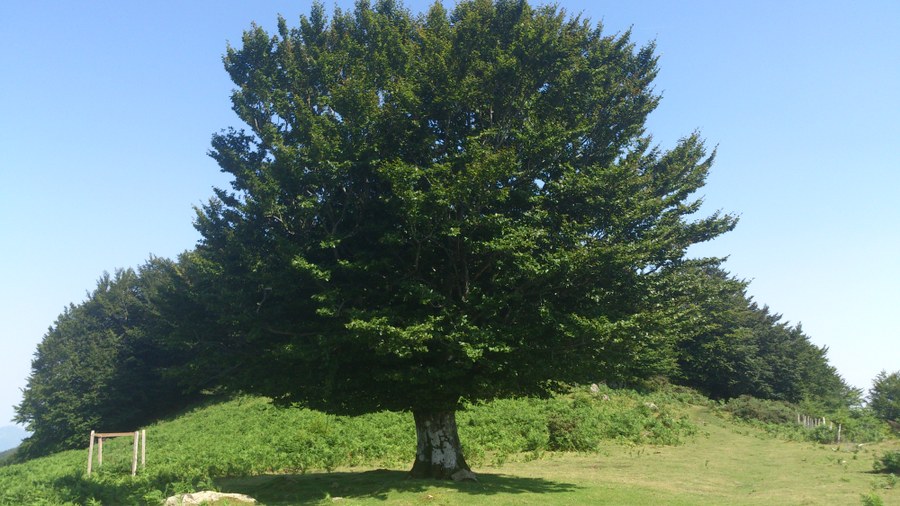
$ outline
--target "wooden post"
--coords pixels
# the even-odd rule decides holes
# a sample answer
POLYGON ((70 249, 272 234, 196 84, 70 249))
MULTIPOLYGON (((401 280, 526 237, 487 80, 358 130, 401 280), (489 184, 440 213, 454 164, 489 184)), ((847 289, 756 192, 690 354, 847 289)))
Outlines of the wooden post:
POLYGON ((98 468, 102 467, 103 459, 103 443, 104 439, 103 437, 99 437, 97 442, 98 454, 98 468))
POLYGON ((142 428, 141 433, 141 466, 144 470, 146 463, 146 430, 142 428))
POLYGON ((89 452, 89 456, 87 466, 87 473, 90 477, 92 470, 93 453, 94 439, 95 431, 92 430, 90 436, 89 452))
POLYGON ((841 443, 841 436, 842 424, 839 423, 837 434, 837 443, 841 443))
POLYGON ((139 441, 139 431, 135 431, 133 434, 133 449, 132 472, 132 476, 136 476, 137 466, 138 447, 139 441))

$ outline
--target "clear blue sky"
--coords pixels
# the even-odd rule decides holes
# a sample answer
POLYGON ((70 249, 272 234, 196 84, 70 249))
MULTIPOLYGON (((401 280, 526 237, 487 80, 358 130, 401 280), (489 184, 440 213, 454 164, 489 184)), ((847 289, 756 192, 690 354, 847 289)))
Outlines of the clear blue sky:
MULTIPOLYGON (((896 326, 900 287, 900 211, 897 204, 900 181, 900 2, 885 0, 850 3, 833 1, 560 1, 567 10, 603 22, 607 34, 632 28, 636 43, 656 40, 661 70, 656 84, 664 99, 647 126, 664 149, 698 128, 719 154, 704 194, 707 211, 722 209, 743 217, 735 232, 693 251, 698 255, 730 255, 726 269, 751 281, 750 294, 794 323, 800 322, 816 344, 829 346, 831 362, 850 383, 866 389, 880 369, 900 370, 900 332, 896 326)), ((34 348, 66 305, 81 302, 103 272, 141 264, 152 254, 169 258, 194 246, 193 209, 227 181, 206 153, 212 133, 240 123, 230 110, 230 84, 220 62, 228 40, 236 44, 252 21, 271 29, 279 12, 293 25, 300 14, 309 12, 309 2, 212 0, 139 2, 9 1, 0 3, 0 325, 0 426, 10 419, 26 381, 34 348)), ((415 13, 426 9, 428 1, 406 3, 415 13)))

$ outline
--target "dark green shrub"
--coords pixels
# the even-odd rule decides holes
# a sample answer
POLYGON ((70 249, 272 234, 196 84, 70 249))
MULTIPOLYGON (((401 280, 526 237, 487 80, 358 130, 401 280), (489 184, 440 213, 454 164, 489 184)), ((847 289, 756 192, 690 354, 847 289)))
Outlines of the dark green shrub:
POLYGON ((885 435, 885 423, 876 417, 872 411, 867 409, 861 409, 857 410, 851 410, 847 416, 840 416, 834 419, 842 424, 842 441, 850 441, 860 443, 877 442, 882 440, 885 435))
POLYGON ((879 457, 877 457, 874 465, 874 469, 876 472, 883 473, 900 474, 900 451, 887 451, 879 457))
POLYGON ((548 439, 548 449, 555 451, 592 452, 597 450, 602 439, 604 439, 602 413, 594 407, 592 400, 582 395, 577 395, 569 399, 561 398, 548 403, 547 423, 548 439))
POLYGON ((837 439, 837 426, 827 425, 819 425, 809 430, 809 439, 815 442, 826 444, 835 442, 837 439))
POLYGON ((517 399, 500 399, 489 402, 472 405, 457 413, 457 422, 464 451, 468 463, 473 465, 484 461, 490 455, 490 461, 497 464, 504 462, 509 455, 522 452, 531 452, 538 454, 548 449, 548 437, 545 403, 550 401, 525 398, 517 399))
POLYGON ((568 394, 546 399, 521 398, 517 399, 501 399, 472 405, 457 413, 457 421, 466 457, 470 464, 486 460, 500 464, 510 455, 522 453, 538 456, 545 451, 595 452, 604 441, 659 444, 680 444, 685 436, 694 434, 695 428, 687 419, 672 414, 668 405, 675 402, 664 397, 657 399, 628 390, 613 390, 604 386, 592 391, 586 388, 577 388, 568 394))
POLYGON ((745 395, 729 400, 724 409, 729 412, 734 416, 746 420, 757 420, 766 423, 787 423, 796 420, 796 409, 786 402, 774 400, 759 399, 745 395))

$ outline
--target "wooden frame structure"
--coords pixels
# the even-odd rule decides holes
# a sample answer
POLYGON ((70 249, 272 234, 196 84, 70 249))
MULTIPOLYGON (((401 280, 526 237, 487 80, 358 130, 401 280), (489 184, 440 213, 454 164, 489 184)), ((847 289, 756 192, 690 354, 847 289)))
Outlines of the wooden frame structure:
POLYGON ((87 475, 90 476, 92 472, 95 441, 96 439, 98 451, 98 467, 102 466, 103 458, 103 441, 108 438, 128 436, 133 436, 132 476, 136 476, 139 448, 141 455, 141 467, 145 469, 146 461, 146 430, 130 432, 106 433, 99 433, 92 430, 90 436, 89 453, 87 467, 87 475))

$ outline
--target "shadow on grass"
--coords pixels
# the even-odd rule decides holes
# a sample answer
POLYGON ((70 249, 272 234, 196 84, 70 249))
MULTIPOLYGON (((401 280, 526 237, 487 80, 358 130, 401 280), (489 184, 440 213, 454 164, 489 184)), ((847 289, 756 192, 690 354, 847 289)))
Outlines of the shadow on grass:
MULTIPOLYGON (((102 504, 139 504, 143 502, 139 489, 128 479, 111 480, 107 479, 88 478, 80 472, 76 472, 56 478, 51 485, 58 498, 62 499, 66 504, 85 504, 90 500, 95 500, 102 504)), ((131 478, 129 474, 126 478, 131 478)))
MULTIPOLYGON (((478 482, 461 482, 409 479, 407 471, 389 470, 375 470, 360 472, 341 472, 286 475, 270 475, 240 478, 218 479, 216 483, 220 490, 248 494, 266 505, 287 504, 304 504, 331 498, 387 500, 390 493, 422 493, 441 488, 473 496, 503 494, 550 494, 571 492, 579 489, 576 485, 537 478, 529 478, 498 474, 478 473, 478 482)), ((547 497, 548 502, 554 502, 552 497, 547 497)))

